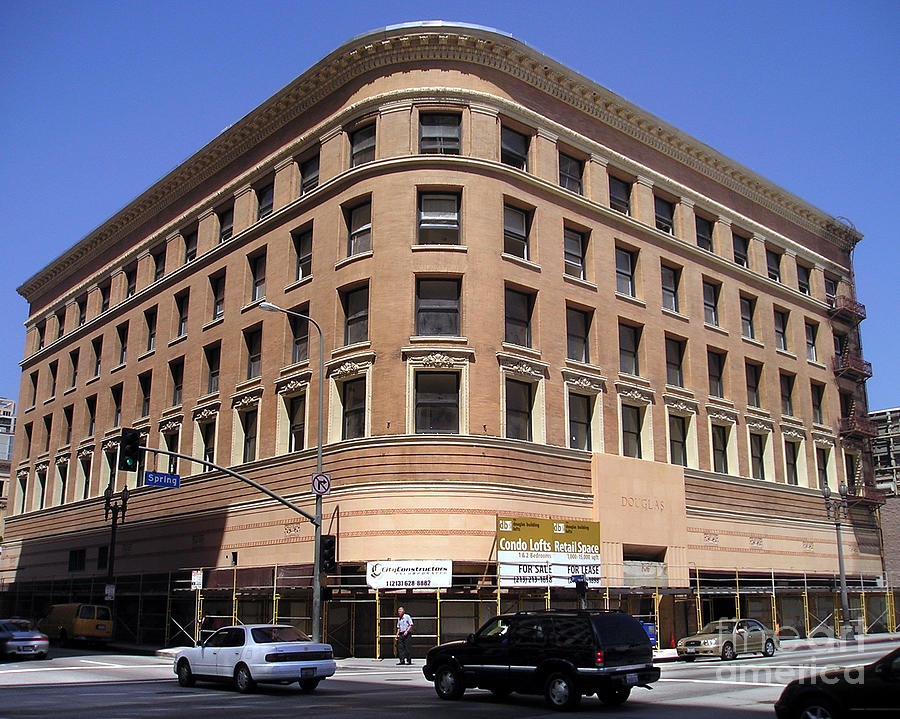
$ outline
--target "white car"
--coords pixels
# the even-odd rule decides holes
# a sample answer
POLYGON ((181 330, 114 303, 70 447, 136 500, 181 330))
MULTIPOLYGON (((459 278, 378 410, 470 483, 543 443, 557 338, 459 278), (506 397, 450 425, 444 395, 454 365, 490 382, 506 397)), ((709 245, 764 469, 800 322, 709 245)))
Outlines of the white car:
POLYGON ((179 652, 174 661, 174 671, 181 686, 191 687, 197 679, 232 682, 237 690, 243 693, 252 691, 257 683, 276 683, 287 684, 298 681, 303 692, 312 692, 322 679, 334 675, 335 669, 332 646, 328 644, 312 642, 309 637, 290 625, 257 624, 225 627, 218 630, 200 645, 179 652))

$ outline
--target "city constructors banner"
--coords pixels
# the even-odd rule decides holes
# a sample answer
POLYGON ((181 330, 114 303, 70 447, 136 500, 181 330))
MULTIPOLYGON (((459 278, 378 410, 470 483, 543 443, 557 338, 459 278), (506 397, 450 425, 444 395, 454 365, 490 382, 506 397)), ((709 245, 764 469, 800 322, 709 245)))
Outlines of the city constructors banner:
POLYGON ((574 578, 583 576, 589 587, 599 587, 601 583, 600 530, 598 522, 504 517, 497 516, 497 540, 500 587, 548 586, 561 587, 574 586, 574 578))

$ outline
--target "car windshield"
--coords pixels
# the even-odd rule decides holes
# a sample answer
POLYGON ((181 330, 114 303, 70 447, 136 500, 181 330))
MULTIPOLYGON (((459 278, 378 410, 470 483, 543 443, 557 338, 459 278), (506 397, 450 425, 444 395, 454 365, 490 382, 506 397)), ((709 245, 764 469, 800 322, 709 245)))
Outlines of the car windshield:
POLYGON ((12 619, 3 621, 5 631, 14 632, 32 631, 32 627, 31 622, 25 619, 12 619))
POLYGON ((698 633, 705 634, 712 633, 710 634, 721 633, 732 633, 735 626, 735 621, 714 621, 716 622, 711 622, 704 626, 698 633))
POLYGON ((478 639, 497 639, 504 636, 509 628, 510 622, 508 618, 504 617, 496 617, 490 620, 478 630, 477 635, 478 639))
POLYGON ((256 627, 251 630, 252 637, 255 643, 262 644, 269 643, 292 642, 302 642, 311 641, 309 636, 291 626, 270 626, 266 627, 256 627))

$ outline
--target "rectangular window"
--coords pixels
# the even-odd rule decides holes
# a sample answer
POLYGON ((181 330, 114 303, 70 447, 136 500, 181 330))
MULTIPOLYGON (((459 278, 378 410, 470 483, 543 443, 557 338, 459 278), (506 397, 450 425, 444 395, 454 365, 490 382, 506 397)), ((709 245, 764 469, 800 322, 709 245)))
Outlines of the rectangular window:
POLYGON ((581 279, 585 279, 585 264, 586 236, 585 234, 569 228, 564 228, 564 274, 581 279))
POLYGON ((420 336, 434 336, 441 335, 460 336, 460 281, 456 279, 418 279, 416 285, 416 334, 420 336))
POLYGON ((365 437, 366 387, 366 380, 364 376, 344 382, 342 389, 343 408, 342 429, 342 440, 365 437))
POLYGON ((140 393, 141 393, 141 400, 140 417, 148 417, 150 413, 150 408, 152 381, 152 372, 146 372, 138 377, 140 393))
POLYGON ((640 328, 629 325, 619 324, 619 348, 620 372, 636 376, 640 375, 639 358, 638 350, 641 332, 640 328))
POLYGON ((748 250, 749 240, 746 238, 736 233, 732 233, 734 261, 737 265, 747 268, 749 267, 748 250))
POLYGON ((343 304, 345 316, 345 331, 344 335, 345 345, 349 345, 368 341, 369 293, 368 285, 363 287, 343 292, 343 304))
POLYGON ((198 235, 196 230, 191 231, 183 234, 185 251, 184 256, 184 265, 194 260, 197 254, 197 247, 198 235))
POLYGON ((507 288, 505 292, 505 342, 525 347, 531 347, 531 329, 530 324, 533 307, 534 295, 517 291, 507 288))
POLYGON ((288 407, 290 428, 288 452, 294 452, 304 449, 305 435, 306 399, 304 393, 290 397, 288 407))
POLYGON ((781 282, 781 254, 769 249, 766 249, 767 272, 769 279, 779 282, 781 282))
POLYGON ((150 351, 154 350, 155 346, 157 319, 157 310, 155 306, 153 308, 146 310, 144 314, 145 320, 145 324, 147 336, 146 351, 150 351))
POLYGON ((590 363, 589 340, 589 333, 591 316, 588 312, 566 307, 567 344, 567 358, 573 360, 586 363, 590 363))
POLYGON ((219 382, 221 355, 221 345, 217 343, 208 347, 204 351, 207 374, 207 394, 217 393, 219 389, 219 382))
POLYGON ((460 115, 448 113, 421 113, 419 122, 420 126, 419 149, 420 154, 460 154, 461 148, 460 115))
POLYGON ((707 351, 708 360, 708 369, 709 391, 710 396, 722 398, 724 395, 724 385, 723 378, 724 372, 725 354, 709 350, 707 351))
POLYGON ((559 154, 559 182, 562 187, 578 194, 582 194, 582 186, 583 164, 580 160, 561 152, 559 154))
POLYGON ((703 281, 704 323, 713 326, 719 327, 719 320, 718 303, 720 288, 719 284, 703 281))
POLYGON ((685 345, 684 341, 666 337, 665 342, 667 377, 667 384, 680 387, 684 387, 683 366, 683 357, 685 345))
POLYGON ((751 469, 752 477, 759 480, 765 480, 765 469, 764 454, 766 438, 762 434, 750 433, 751 469))
POLYGON ((85 399, 85 405, 87 413, 87 436, 91 437, 95 434, 96 420, 96 395, 94 395, 85 399))
POLYGON ((291 331, 291 363, 294 364, 307 361, 309 350, 309 334, 308 305, 305 304, 292 310, 295 314, 289 315, 291 331), (303 315, 303 317, 299 317, 295 315, 303 315))
POLYGON ((84 325, 86 321, 86 308, 87 302, 86 298, 82 297, 76 301, 77 313, 77 326, 80 327, 84 325))
POLYGON ((811 392, 813 416, 813 421, 819 424, 823 424, 823 407, 824 385, 813 382, 811 384, 811 392))
POLYGON ((686 435, 687 437, 687 421, 685 417, 674 415, 669 415, 669 422, 670 463, 687 467, 686 435))
POLYGON ((318 152, 316 154, 299 163, 300 179, 300 194, 304 195, 313 190, 318 186, 319 180, 320 157, 318 152))
POLYGON ((569 424, 570 448, 591 451, 591 397, 570 392, 568 396, 569 402, 569 424))
POLYGON ((420 433, 459 434, 459 395, 460 377, 458 372, 418 372, 415 377, 415 432, 420 433))
POLYGON ((257 204, 257 221, 261 220, 272 214, 274 205, 274 183, 270 182, 260 187, 256 190, 257 204))
POLYGON ((86 549, 76 549, 74 550, 69 550, 68 559, 68 572, 84 571, 86 564, 86 549))
POLYGON ((247 356, 247 368, 246 379, 250 379, 262 376, 261 375, 262 331, 261 327, 244 331, 244 339, 247 356))
POLYGON ((740 296, 740 305, 742 328, 742 336, 751 339, 755 338, 754 318, 755 308, 755 299, 740 296))
MULTIPOLYGON (((215 460, 216 420, 200 423, 200 434, 202 446, 202 458, 206 461, 214 464, 215 460)), ((204 466, 203 471, 205 472, 212 471, 212 468, 204 466)))
POLYGON ((785 440, 785 470, 787 483, 794 486, 798 485, 798 466, 799 444, 795 442, 785 440))
POLYGON ((189 297, 189 291, 185 291, 175 296, 177 322, 175 337, 180 337, 186 335, 188 323, 189 297))
POLYGON ((760 388, 760 384, 761 366, 748 362, 745 366, 745 370, 747 393, 747 405, 753 407, 761 407, 760 388))
POLYGON ((36 404, 38 390, 39 372, 35 371, 29 374, 30 386, 30 402, 29 406, 33 408, 36 404))
POLYGON ((153 272, 153 282, 161 280, 165 273, 166 253, 166 245, 164 244, 152 252, 153 272))
POLYGON ((786 311, 774 310, 774 323, 776 348, 781 350, 788 351, 788 345, 786 337, 788 318, 788 314, 786 311))
POLYGON ((24 432, 25 444, 24 457, 30 457, 32 448, 32 439, 33 435, 32 430, 32 423, 24 424, 24 432))
POLYGON ((127 355, 128 333, 128 323, 125 323, 117 327, 117 334, 119 346, 119 365, 122 365, 126 363, 127 355))
POLYGON ((828 465, 828 451, 824 448, 816 448, 817 477, 820 489, 828 486, 828 473, 827 469, 828 465))
POLYGON ((641 409, 635 406, 622 404, 622 427, 623 455, 627 457, 642 458, 641 436, 642 414, 641 409))
POLYGON ((58 339, 64 335, 65 331, 65 308, 56 313, 57 328, 57 332, 56 337, 58 339))
POLYGON ((244 436, 242 458, 243 463, 255 461, 257 452, 258 413, 256 409, 240 413, 241 422, 244 436))
POLYGON ((135 295, 136 291, 137 277, 137 270, 136 266, 131 266, 125 270, 126 290, 126 297, 129 298, 135 295))
POLYGON ((376 128, 374 122, 358 129, 350 134, 351 153, 350 164, 351 168, 375 160, 376 128))
POLYGON ((96 377, 100 376, 101 370, 102 351, 103 341, 103 337, 98 337, 91 341, 94 358, 94 376, 96 377))
POLYGON ((680 270, 662 264, 661 269, 662 297, 662 307, 675 312, 679 312, 678 292, 678 288, 680 277, 680 270))
POLYGON ((120 427, 122 418, 122 385, 120 384, 112 387, 110 390, 113 407, 113 427, 120 427))
POLYGON ((657 229, 669 234, 674 234, 674 203, 668 201, 658 196, 654 196, 655 218, 655 225, 657 229))
POLYGON ((349 210, 347 214, 348 224, 348 240, 347 257, 371 251, 371 202, 365 202, 349 210))
POLYGON ((815 323, 805 322, 805 329, 807 352, 807 357, 809 361, 817 361, 816 342, 818 327, 815 323))
POLYGON ((299 280, 312 276, 312 242, 313 236, 312 229, 308 229, 293 235, 293 241, 296 258, 296 268, 295 279, 299 280))
MULTIPOLYGON (((171 432, 167 432, 163 434, 163 439, 167 450, 171 452, 179 452, 180 446, 180 430, 176 430, 171 432)), ((168 463, 168 469, 169 473, 176 474, 178 473, 179 458, 170 455, 168 463)))
POLYGON ((70 374, 71 378, 70 387, 74 388, 77 383, 78 373, 79 357, 80 353, 77 348, 69 353, 70 363, 70 374))
POLYGON ((695 223, 697 243, 698 247, 709 252, 713 252, 713 222, 705 218, 699 216, 695 216, 695 223))
POLYGON ((506 438, 532 441, 532 418, 533 388, 530 383, 506 378, 505 386, 506 392, 506 438))
POLYGON ((50 381, 49 396, 50 398, 55 397, 58 378, 58 361, 56 360, 50 363, 48 369, 49 369, 50 381))
POLYGON ((253 302, 265 299, 266 277, 266 253, 264 252, 249 258, 252 285, 251 290, 251 301, 253 302))
POLYGON ((848 337, 844 334, 833 331, 833 342, 834 354, 840 358, 848 348, 848 337))
POLYGON ((615 252, 617 287, 617 292, 624 295, 635 297, 636 293, 635 273, 636 253, 616 246, 615 252))
MULTIPOLYGON (((46 415, 43 419, 45 435, 44 436, 45 441, 44 444, 44 452, 48 452, 50 450, 52 435, 52 415, 46 415)), ((121 392, 121 386, 118 387, 119 399, 119 418, 120 416, 121 392)), ((115 398, 116 388, 113 387, 112 392, 115 398)), ((117 422, 114 426, 120 426, 117 422)))
POLYGON ((528 171, 528 161, 529 137, 521 133, 515 131, 505 126, 501 126, 501 162, 521 170, 528 171))
POLYGON ((798 279, 798 288, 800 292, 807 295, 811 295, 811 269, 804 265, 798 263, 797 267, 798 279))
POLYGON ((824 281, 826 302, 831 308, 835 305, 838 286, 838 281, 825 275, 824 281))
POLYGON ((609 185, 610 207, 626 215, 630 215, 630 202, 632 183, 622 180, 617 177, 609 175, 609 185))
POLYGON ((460 245, 459 199, 459 195, 448 193, 424 193, 419 194, 418 244, 437 244, 460 245))
POLYGON ((504 253, 525 259, 529 257, 528 245, 529 223, 529 212, 504 204, 504 253))
POLYGON ((176 406, 182 403, 183 393, 182 395, 183 387, 184 359, 180 358, 169 363, 169 371, 172 384, 172 398, 171 405, 176 406))
POLYGON ((223 243, 230 239, 233 235, 234 223, 234 210, 233 205, 221 210, 217 213, 219 224, 219 231, 218 242, 223 243))
POLYGON ((713 468, 716 473, 728 474, 727 442, 729 429, 726 426, 718 425, 712 425, 713 468))
POLYGON ((795 377, 781 372, 780 377, 781 407, 783 415, 793 416, 793 392, 795 377))
MULTIPOLYGON (((110 306, 110 283, 107 281, 99 286, 99 290, 101 295, 101 312, 104 312, 108 310, 110 306)), ((41 338, 43 338, 43 333, 41 333, 41 338)), ((41 342, 42 347, 43 342, 41 342)))

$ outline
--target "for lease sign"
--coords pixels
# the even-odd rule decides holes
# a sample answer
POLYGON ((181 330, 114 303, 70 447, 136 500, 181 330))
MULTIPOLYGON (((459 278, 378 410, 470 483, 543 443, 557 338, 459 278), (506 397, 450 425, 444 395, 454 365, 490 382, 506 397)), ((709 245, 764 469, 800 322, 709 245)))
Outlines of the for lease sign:
POLYGON ((601 586, 600 530, 598 522, 506 517, 497 516, 497 547, 500 586, 509 587, 520 586, 574 586, 573 577, 583 576, 589 586, 601 586))

